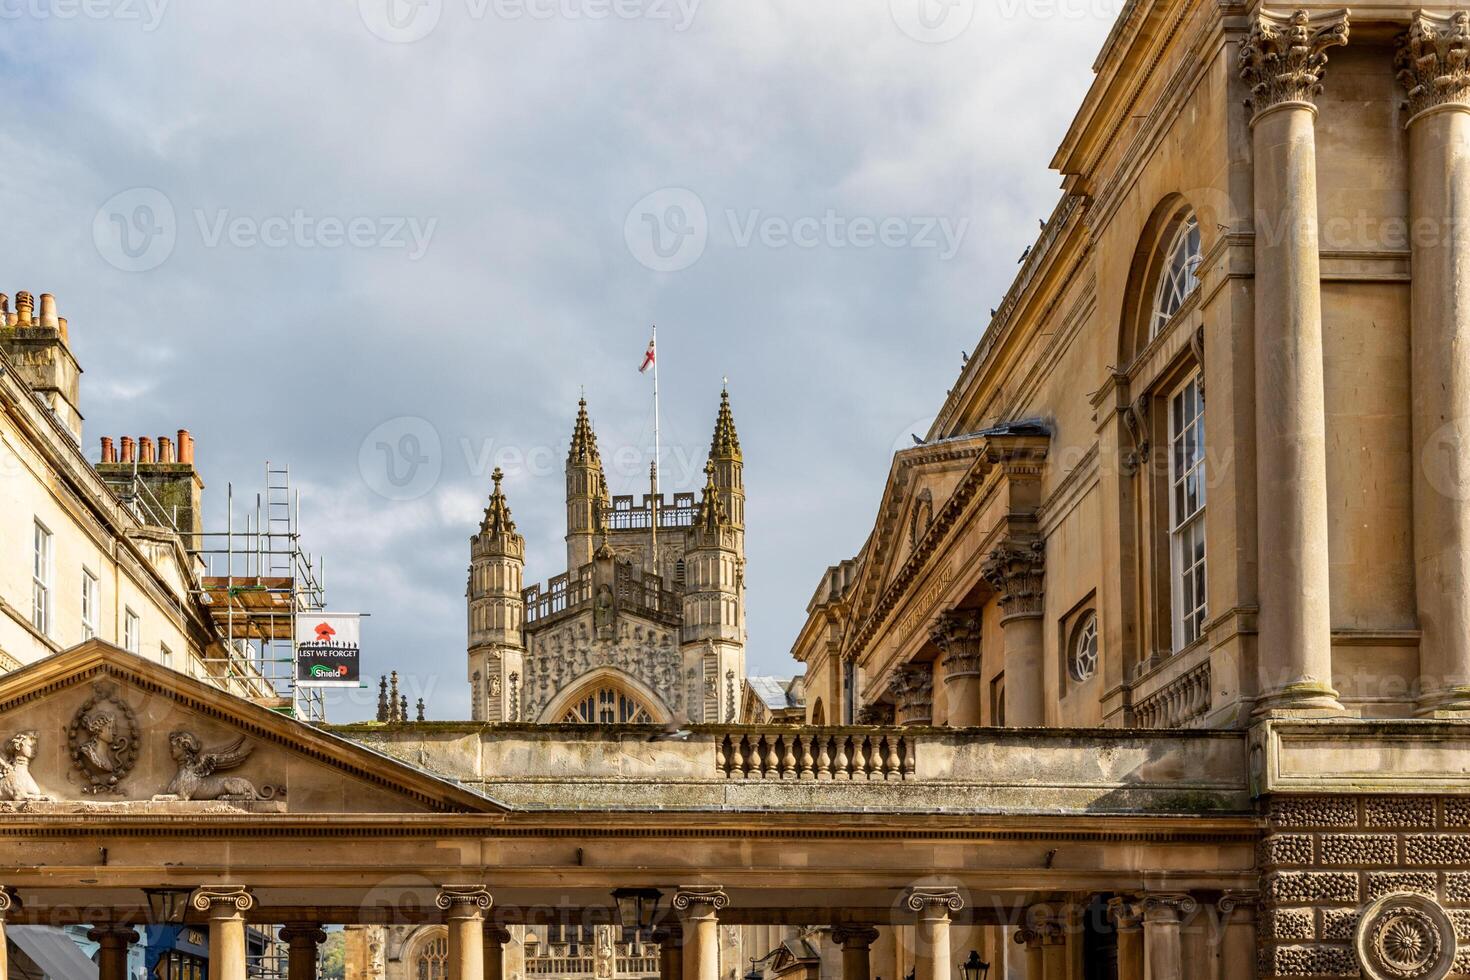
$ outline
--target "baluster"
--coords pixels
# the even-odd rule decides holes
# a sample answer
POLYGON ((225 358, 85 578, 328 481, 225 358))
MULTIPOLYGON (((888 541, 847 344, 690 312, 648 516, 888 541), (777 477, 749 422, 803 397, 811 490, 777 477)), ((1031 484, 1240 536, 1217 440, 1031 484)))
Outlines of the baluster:
POLYGON ((902 780, 901 759, 898 745, 899 739, 895 736, 883 738, 887 753, 885 764, 885 779, 890 780, 902 780))
POLYGON ((839 736, 836 740, 836 750, 834 760, 834 778, 838 780, 846 780, 850 778, 849 763, 849 740, 845 737, 839 736))
POLYGON ((731 765, 730 778, 745 779, 745 754, 743 750, 744 736, 738 741, 732 740, 731 765))
POLYGON ((716 744, 716 763, 717 771, 723 775, 728 776, 728 771, 726 767, 727 754, 726 749, 729 740, 729 736, 725 734, 716 744))
POLYGON ((766 754, 765 759, 766 767, 765 778, 772 779, 780 779, 779 768, 780 762, 777 752, 776 739, 762 736, 763 741, 766 746, 766 754))
POLYGON ((852 774, 853 779, 863 781, 867 780, 868 762, 866 740, 863 736, 858 736, 853 739, 852 774))
POLYGON ((783 754, 781 760, 781 779, 796 779, 798 774, 796 768, 797 762, 790 739, 782 737, 783 754))
POLYGON ((881 750, 881 739, 873 736, 864 736, 867 779, 871 781, 881 781, 885 778, 882 770, 883 764, 881 750))
POLYGON ((830 770, 831 758, 829 752, 829 738, 825 736, 819 736, 819 751, 816 763, 816 778, 820 781, 827 781, 833 778, 830 770))
POLYGON ((901 766, 902 778, 906 780, 914 777, 916 770, 916 743, 914 738, 910 736, 901 736, 903 751, 903 760, 901 766))
POLYGON ((811 752, 811 736, 799 738, 800 746, 800 764, 799 779, 815 779, 814 762, 811 752))

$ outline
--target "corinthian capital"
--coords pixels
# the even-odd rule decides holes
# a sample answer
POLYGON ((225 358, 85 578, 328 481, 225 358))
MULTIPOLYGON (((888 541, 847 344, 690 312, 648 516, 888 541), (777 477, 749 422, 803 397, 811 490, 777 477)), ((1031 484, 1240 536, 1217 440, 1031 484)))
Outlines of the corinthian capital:
POLYGON ((1240 75, 1251 87, 1250 105, 1258 113, 1282 103, 1295 102, 1311 103, 1322 90, 1322 78, 1328 61, 1327 48, 1347 44, 1349 36, 1349 15, 1346 9, 1315 16, 1300 8, 1288 15, 1260 8, 1253 18, 1249 35, 1241 46, 1239 58, 1240 75))
POLYGON ((943 664, 947 679, 980 672, 982 625, 979 610, 953 610, 940 615, 931 629, 931 638, 944 654, 943 664))
POLYGON ((1044 581, 1044 542, 1037 540, 1029 542, 1008 541, 992 551, 984 563, 982 574, 999 595, 1004 618, 1038 617, 1043 613, 1044 581))
POLYGON ((1421 11, 1415 14, 1407 33, 1399 38, 1396 59, 1399 79, 1406 88, 1411 119, 1426 110, 1445 104, 1470 105, 1470 65, 1470 12, 1462 10, 1446 14, 1421 11))

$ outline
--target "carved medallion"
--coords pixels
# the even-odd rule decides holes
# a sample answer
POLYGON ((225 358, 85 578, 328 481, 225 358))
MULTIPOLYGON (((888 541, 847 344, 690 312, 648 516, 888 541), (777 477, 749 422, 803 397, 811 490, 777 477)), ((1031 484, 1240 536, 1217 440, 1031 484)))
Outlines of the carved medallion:
POLYGON ((1377 900, 1364 911, 1357 927, 1355 947, 1359 964, 1365 977, 1371 980, 1442 980, 1450 971, 1457 950, 1453 925, 1445 911, 1433 900, 1417 894, 1395 893, 1377 900))
POLYGON ((109 681, 99 681, 93 685, 92 696, 79 707, 68 728, 68 745, 74 768, 86 782, 82 789, 87 794, 121 794, 121 784, 136 763, 139 749, 140 733, 134 712, 119 696, 117 686, 109 681))

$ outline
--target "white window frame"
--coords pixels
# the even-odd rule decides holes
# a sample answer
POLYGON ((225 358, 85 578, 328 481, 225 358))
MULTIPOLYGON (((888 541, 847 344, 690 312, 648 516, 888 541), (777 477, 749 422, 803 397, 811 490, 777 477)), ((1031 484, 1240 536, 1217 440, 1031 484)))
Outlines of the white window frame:
POLYGON ((130 607, 125 607, 124 616, 123 647, 130 652, 141 653, 141 620, 138 614, 130 607))
POLYGON ((33 541, 33 598, 31 623, 44 636, 50 637, 53 623, 53 596, 55 565, 55 542, 53 533, 37 518, 34 522, 33 541))
POLYGON ((1199 286, 1198 269, 1202 261, 1200 232, 1197 220, 1192 212, 1180 221, 1163 254, 1163 263, 1159 270, 1150 317, 1150 337, 1157 336, 1173 319, 1199 286))
POLYGON ((159 661, 162 666, 172 669, 174 666, 174 656, 172 651, 166 643, 159 642, 159 661))
POLYGON ((97 637, 98 615, 100 604, 100 578, 89 569, 84 566, 82 570, 81 613, 81 631, 83 642, 97 637))
POLYGON ((1174 651, 1180 650, 1199 640, 1208 617, 1208 587, 1205 518, 1206 509, 1205 406, 1200 374, 1196 373, 1170 393, 1167 402, 1169 437, 1169 501, 1170 577, 1174 651))

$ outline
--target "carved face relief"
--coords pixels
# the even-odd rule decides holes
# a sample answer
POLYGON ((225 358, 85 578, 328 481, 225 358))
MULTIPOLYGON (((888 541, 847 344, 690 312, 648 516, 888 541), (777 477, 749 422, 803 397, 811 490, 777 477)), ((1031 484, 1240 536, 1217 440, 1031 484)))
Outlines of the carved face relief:
POLYGON ((93 694, 78 709, 68 728, 68 744, 74 770, 80 774, 85 782, 83 792, 89 794, 118 794, 122 792, 121 783, 136 764, 140 739, 136 718, 131 708, 119 697, 116 685, 107 681, 100 681, 93 685, 93 694))
POLYGON ((1456 954, 1456 942, 1453 924, 1443 909, 1433 900, 1416 894, 1400 893, 1386 896, 1371 904, 1359 921, 1355 941, 1355 949, 1364 976, 1370 980, 1442 980, 1450 971, 1456 954))
POLYGON ((10 738, 0 756, 0 801, 10 802, 25 801, 46 801, 52 798, 42 793, 30 771, 30 764, 36 753, 36 746, 39 739, 39 732, 31 730, 17 733, 10 738))

